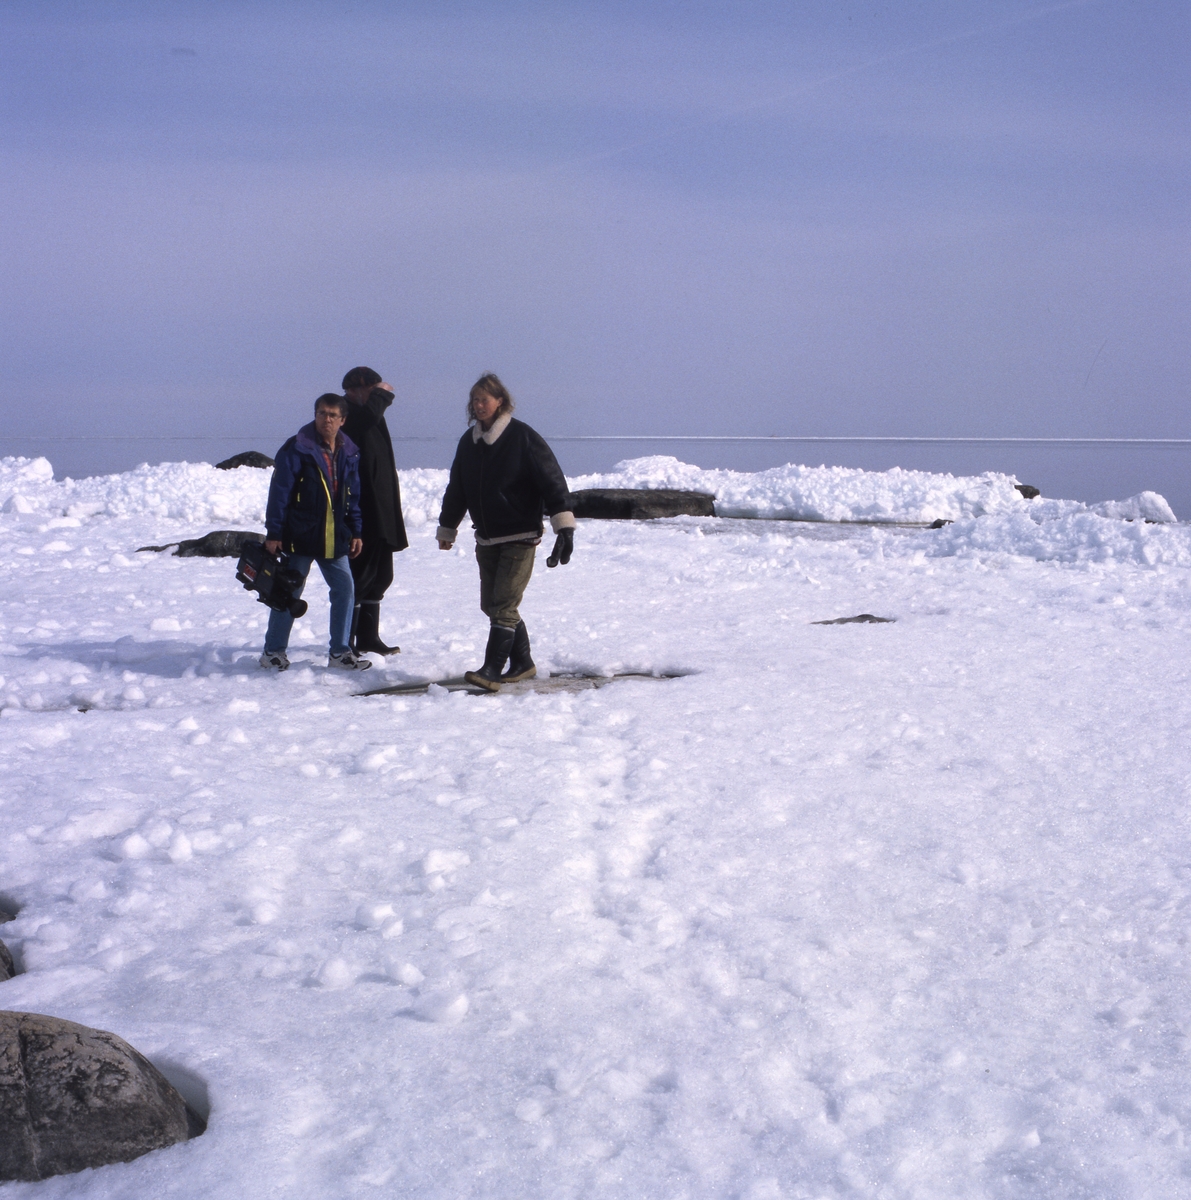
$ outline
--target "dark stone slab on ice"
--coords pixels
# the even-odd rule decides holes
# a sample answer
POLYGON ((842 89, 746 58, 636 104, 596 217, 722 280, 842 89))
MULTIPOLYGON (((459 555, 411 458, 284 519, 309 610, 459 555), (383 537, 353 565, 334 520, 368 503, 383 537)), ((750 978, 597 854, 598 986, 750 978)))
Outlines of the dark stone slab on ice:
POLYGON ((11 953, 6 945, 0 940, 0 982, 13 978, 17 973, 15 963, 11 953))
POLYGON ((186 557, 239 557, 245 544, 249 542, 264 543, 265 534, 249 531, 213 531, 198 539, 182 540, 173 556, 186 557))
POLYGON ((0 1011, 0 1180, 36 1180, 136 1158, 147 1152, 187 1140, 194 1119, 181 1096, 151 1063, 117 1036, 47 1015, 0 1011))
POLYGON ((216 464, 216 469, 229 470, 245 466, 253 468, 267 469, 274 467, 274 460, 261 452, 253 451, 247 451, 235 455, 216 464))
POLYGON ((682 515, 714 516, 714 494, 672 489, 600 489, 584 489, 571 493, 572 511, 576 518, 626 520, 656 519, 682 515))
POLYGON ((1041 495, 1040 490, 1032 485, 1022 484, 1016 484, 1015 489, 1027 500, 1035 498, 1041 495))
POLYGON ((895 623, 896 618, 883 618, 871 614, 863 613, 855 616, 810 622, 816 625, 838 625, 854 623, 895 623))

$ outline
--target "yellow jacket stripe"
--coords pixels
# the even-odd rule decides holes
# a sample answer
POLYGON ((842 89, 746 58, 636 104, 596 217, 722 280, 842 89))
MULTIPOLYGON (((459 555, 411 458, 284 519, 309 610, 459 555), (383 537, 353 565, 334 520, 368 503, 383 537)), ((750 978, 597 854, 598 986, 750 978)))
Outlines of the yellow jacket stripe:
POLYGON ((319 471, 319 478, 324 490, 326 501, 326 510, 324 535, 325 545, 325 558, 330 559, 335 557, 335 537, 334 514, 331 496, 323 473, 319 471))

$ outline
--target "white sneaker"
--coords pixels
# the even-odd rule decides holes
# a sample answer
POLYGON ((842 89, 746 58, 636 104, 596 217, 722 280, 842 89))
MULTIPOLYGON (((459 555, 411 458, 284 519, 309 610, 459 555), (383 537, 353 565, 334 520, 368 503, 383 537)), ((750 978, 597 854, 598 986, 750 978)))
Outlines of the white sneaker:
POLYGON ((266 669, 275 668, 279 671, 284 671, 290 667, 290 661, 284 651, 264 652, 259 659, 259 666, 266 669))
POLYGON ((363 670, 370 669, 372 664, 369 660, 357 656, 349 649, 341 655, 330 654, 328 660, 328 668, 335 668, 347 670, 363 670))

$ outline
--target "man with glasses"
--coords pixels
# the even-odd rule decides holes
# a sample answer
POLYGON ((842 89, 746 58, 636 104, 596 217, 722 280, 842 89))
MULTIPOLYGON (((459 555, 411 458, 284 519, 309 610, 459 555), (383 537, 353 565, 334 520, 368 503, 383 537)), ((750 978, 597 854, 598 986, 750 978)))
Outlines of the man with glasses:
MULTIPOLYGON (((331 392, 316 399, 314 421, 300 429, 277 453, 266 510, 266 549, 273 554, 286 552, 286 566, 298 574, 302 581, 294 596, 300 596, 312 563, 317 563, 330 591, 330 637, 328 667, 360 671, 372 665, 351 651, 350 636, 354 591, 350 560, 360 555, 362 548, 359 491, 359 451, 342 429, 347 413, 347 400, 331 392)), ((290 665, 286 652, 294 618, 288 611, 271 610, 260 666, 285 671, 290 665)))

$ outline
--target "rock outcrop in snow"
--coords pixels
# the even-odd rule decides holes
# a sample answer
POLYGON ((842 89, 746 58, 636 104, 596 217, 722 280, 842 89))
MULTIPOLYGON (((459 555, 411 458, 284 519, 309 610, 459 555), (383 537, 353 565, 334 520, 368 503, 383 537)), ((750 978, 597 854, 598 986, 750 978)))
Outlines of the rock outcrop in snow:
POLYGON ((45 1015, 0 1011, 0 1180, 38 1180, 117 1162, 124 1162, 189 1138, 192 1120, 182 1097, 151 1063, 116 1035, 45 1015))

